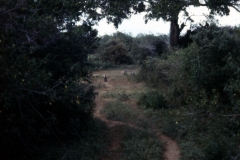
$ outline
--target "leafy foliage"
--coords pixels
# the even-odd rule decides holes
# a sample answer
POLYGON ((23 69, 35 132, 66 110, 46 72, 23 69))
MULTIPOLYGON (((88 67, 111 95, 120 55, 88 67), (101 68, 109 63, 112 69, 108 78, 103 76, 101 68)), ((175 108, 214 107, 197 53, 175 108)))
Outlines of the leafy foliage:
POLYGON ((103 62, 102 66, 106 65, 107 63, 122 64, 139 64, 149 56, 158 56, 162 55, 167 52, 167 44, 166 42, 169 38, 165 35, 153 36, 155 35, 138 35, 137 37, 133 37, 127 34, 119 32, 117 32, 112 35, 111 36, 107 35, 102 36, 99 42, 99 46, 96 50, 94 55, 91 55, 91 62, 97 64, 102 61, 103 62))
POLYGON ((125 0, 120 2, 121 1, 118 2, 114 0, 108 0, 103 2, 101 7, 102 11, 106 16, 107 14, 107 19, 109 22, 113 22, 116 27, 121 23, 123 19, 128 18, 133 14, 134 14, 145 11, 148 13, 144 16, 148 19, 146 20, 156 19, 158 19, 157 20, 161 18, 166 21, 171 21, 176 19, 180 12, 180 10, 184 12, 186 16, 188 16, 188 12, 187 8, 190 6, 204 6, 208 7, 211 11, 211 14, 228 15, 230 11, 228 7, 237 7, 238 5, 239 0, 219 0, 221 1, 210 0, 203 3, 200 1, 193 0, 187 1, 174 0, 164 1, 157 1, 151 0, 143 3, 143 1, 139 0, 135 0, 129 1, 125 0), (134 12, 131 11, 132 8, 134 12))
POLYGON ((141 56, 140 61, 141 61, 145 60, 147 56, 160 56, 166 53, 167 51, 169 37, 166 35, 161 35, 155 36, 151 34, 147 35, 144 35, 140 34, 136 37, 136 41, 138 42, 140 48, 141 48, 146 51, 145 52, 141 54, 141 56))
POLYGON ((219 27, 213 25, 208 28, 203 28, 193 37, 194 43, 185 49, 180 49, 170 53, 166 59, 151 59, 143 63, 141 71, 143 75, 152 70, 154 74, 147 74, 150 79, 154 79, 155 84, 160 84, 153 87, 161 93, 165 95, 169 105, 174 107, 169 107, 164 110, 146 110, 146 114, 155 121, 157 125, 161 128, 163 132, 178 140, 181 148, 182 159, 207 159, 211 160, 216 159, 239 159, 239 137, 240 133, 239 126, 239 96, 238 92, 239 72, 239 28, 219 27), (166 83, 163 83, 162 77, 154 78, 156 74, 160 74, 164 72, 166 83))
POLYGON ((216 103, 221 104, 220 106, 229 104, 236 109, 235 107, 239 106, 239 98, 238 85, 236 85, 239 80, 239 74, 238 69, 240 64, 239 57, 239 35, 235 33, 235 29, 227 27, 225 28, 219 28, 212 26, 211 28, 204 30, 196 35, 194 38, 195 43, 186 51, 187 55, 186 62, 184 66, 186 73, 186 77, 195 89, 199 91, 203 90, 208 98, 216 98, 216 103))
POLYGON ((120 42, 121 43, 119 43, 115 41, 112 41, 108 44, 107 44, 105 49, 101 56, 102 57, 101 59, 105 62, 112 62, 116 64, 131 64, 132 62, 132 61, 129 55, 127 55, 127 52, 125 48, 124 49, 124 44, 120 42))
POLYGON ((143 80, 144 81, 150 86, 155 87, 160 86, 163 84, 167 86, 169 86, 172 82, 172 76, 174 76, 174 73, 171 73, 171 69, 174 68, 178 67, 178 64, 174 64, 169 60, 170 61, 166 63, 166 61, 159 58, 158 57, 154 58, 149 57, 141 63, 141 70, 139 74, 139 79, 143 80))
POLYGON ((158 40, 153 43, 154 47, 155 47, 154 51, 159 55, 163 54, 167 52, 167 43, 166 43, 163 41, 158 39, 158 40))
POLYGON ((150 159, 155 160, 160 159, 160 160, 164 159, 163 157, 163 153, 164 147, 161 141, 154 135, 153 134, 143 130, 138 130, 127 127, 123 128, 123 129, 125 132, 124 139, 122 143, 121 144, 121 149, 123 153, 122 158, 120 158, 125 160, 145 159, 150 159))
POLYGON ((142 105, 146 107, 146 108, 157 109, 164 109, 168 107, 167 104, 167 102, 163 95, 158 92, 154 91, 149 92, 145 93, 139 98, 138 103, 138 105, 142 105))
POLYGON ((47 1, 1 1, 1 23, 0 32, 1 36, 0 41, 0 82, 0 127, 1 154, 4 159, 13 159, 20 158, 32 159, 39 151, 41 145, 49 145, 51 142, 63 145, 64 140, 79 136, 81 131, 86 129, 92 118, 94 94, 93 95, 94 88, 84 81, 88 75, 87 54, 93 50, 95 46, 97 32, 91 29, 91 24, 85 23, 78 27, 68 24, 68 20, 72 20, 78 15, 73 15, 75 8, 71 8, 73 4, 69 2, 70 6, 66 7, 64 1, 55 1, 55 3, 47 1), (58 14, 59 12, 50 7, 55 4, 64 14, 58 14), (65 32, 60 31, 65 28, 65 32), (61 25, 63 21, 67 22, 61 25))
POLYGON ((207 7, 210 11, 210 16, 218 15, 222 16, 225 15, 229 15, 230 10, 229 8, 231 7, 238 11, 239 11, 239 0, 218 0, 220 1, 212 0, 204 1, 190 0, 186 1, 178 0, 170 0, 166 1, 162 0, 157 0, 159 1, 153 0, 146 1, 138 0, 133 0, 129 1, 125 0, 120 2, 113 0, 107 0, 102 3, 101 7, 103 15, 107 15, 106 17, 108 21, 113 23, 117 27, 122 23, 123 19, 129 18, 132 14, 136 14, 140 12, 145 12, 146 13, 144 17, 146 24, 150 20, 155 19, 157 20, 162 19, 165 21, 171 21, 170 30, 170 41, 169 43, 171 47, 175 47, 179 45, 179 37, 181 32, 185 26, 183 22, 180 26, 178 23, 178 17, 181 11, 186 16, 186 20, 193 22, 189 14, 188 7, 193 6, 198 7, 203 6, 207 7))
POLYGON ((119 100, 111 102, 109 102, 107 103, 102 112, 104 114, 105 114, 108 119, 116 120, 117 121, 121 121, 126 123, 130 123, 136 120, 137 114, 129 105, 129 104, 124 103, 119 100))

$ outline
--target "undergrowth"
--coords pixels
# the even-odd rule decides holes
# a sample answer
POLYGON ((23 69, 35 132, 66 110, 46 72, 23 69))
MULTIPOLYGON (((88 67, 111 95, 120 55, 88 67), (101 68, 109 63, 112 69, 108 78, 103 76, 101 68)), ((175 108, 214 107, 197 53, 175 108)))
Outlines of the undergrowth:
POLYGON ((106 115, 106 118, 109 119, 123 122, 128 123, 134 122, 136 119, 138 113, 130 107, 130 105, 126 103, 124 103, 120 101, 112 101, 114 102, 110 102, 106 103, 106 104, 103 110, 102 109, 102 114, 106 115))
POLYGON ((121 101, 127 100, 131 98, 135 99, 139 99, 139 97, 140 97, 145 93, 147 92, 147 89, 142 89, 142 88, 139 90, 135 89, 134 91, 128 92, 130 91, 126 92, 123 90, 122 89, 112 90, 105 93, 100 97, 104 98, 112 98, 117 99, 121 101))
POLYGON ((233 120, 229 120, 229 118, 218 114, 214 115, 208 115, 208 113, 200 112, 194 112, 190 109, 176 109, 160 110, 156 111, 151 109, 145 110, 145 116, 152 119, 156 123, 157 127, 161 129, 164 134, 168 135, 177 140, 180 146, 181 150, 182 160, 198 159, 206 160, 204 159, 209 159, 213 160, 218 159, 231 159, 231 157, 238 157, 240 149, 239 144, 240 140, 239 133, 233 133, 230 125, 233 120))
POLYGON ((102 95, 102 98, 115 98, 120 100, 121 101, 127 101, 130 97, 131 95, 126 93, 125 91, 110 91, 102 95))
POLYGON ((164 96, 158 92, 156 91, 151 91, 146 93, 145 93, 141 95, 138 101, 138 105, 144 106, 146 108, 159 109, 163 109, 168 107, 167 104, 167 102, 164 96))
MULTIPOLYGON (((182 160, 190 160, 194 159, 199 160, 236 160, 240 159, 240 114, 239 74, 239 28, 223 28, 211 27, 210 29, 204 30, 195 36, 194 43, 185 49, 180 49, 170 52, 166 59, 150 58, 144 61, 141 68, 140 78, 160 93, 164 95, 168 103, 167 109, 161 110, 155 110, 148 108, 144 111, 145 115, 150 119, 166 134, 177 140, 180 147, 182 160)), ((151 97, 147 97, 146 101, 151 100, 151 97)))
POLYGON ((125 127, 124 130, 125 135, 124 136, 122 143, 121 141, 122 160, 147 160, 145 159, 152 160, 163 160, 163 156, 164 146, 162 142, 160 141, 158 137, 157 137, 153 134, 146 131, 141 130, 137 130, 129 127, 125 127))

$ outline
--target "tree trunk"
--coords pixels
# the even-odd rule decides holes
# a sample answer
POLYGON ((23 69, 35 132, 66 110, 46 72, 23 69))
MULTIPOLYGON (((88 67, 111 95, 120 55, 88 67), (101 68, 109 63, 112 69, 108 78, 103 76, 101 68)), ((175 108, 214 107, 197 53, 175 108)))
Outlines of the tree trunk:
POLYGON ((173 20, 171 20, 170 33, 170 45, 171 49, 172 47, 176 47, 179 43, 180 28, 179 27, 178 22, 178 18, 177 18, 173 20))

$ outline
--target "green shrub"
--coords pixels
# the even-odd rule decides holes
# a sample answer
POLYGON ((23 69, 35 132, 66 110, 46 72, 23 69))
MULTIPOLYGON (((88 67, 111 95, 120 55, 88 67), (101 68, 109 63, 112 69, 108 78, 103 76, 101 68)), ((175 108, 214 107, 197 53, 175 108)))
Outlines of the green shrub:
POLYGON ((167 103, 167 102, 164 96, 158 92, 154 91, 149 92, 145 93, 141 96, 140 97, 138 101, 138 105, 141 105, 147 108, 158 109, 164 109, 168 108, 167 103))
POLYGON ((124 93, 122 94, 120 94, 118 98, 120 101, 127 101, 129 99, 129 95, 128 95, 124 93))
POLYGON ((161 83, 167 84, 168 82, 167 73, 165 72, 164 74, 163 70, 165 66, 167 68, 168 66, 161 63, 161 60, 157 58, 152 58, 148 57, 147 59, 143 61, 141 65, 141 69, 139 73, 139 79, 145 81, 148 85, 152 87, 156 87, 161 83))
POLYGON ((97 61, 101 61, 105 63, 111 61, 111 63, 120 64, 139 64, 149 56, 151 55, 148 51, 155 52, 153 56, 157 56, 161 55, 167 51, 167 46, 168 36, 166 35, 161 35, 157 36, 151 35, 139 35, 136 37, 132 37, 132 36, 125 33, 119 32, 117 32, 112 35, 105 35, 100 38, 99 45, 97 49, 95 51, 95 55, 97 56, 91 56, 90 59, 96 63, 97 61), (117 57, 116 59, 114 58, 117 57))
POLYGON ((92 64, 92 70, 104 70, 108 69, 117 68, 120 66, 118 65, 117 65, 111 62, 105 62, 97 61, 93 63, 92 64))
POLYGON ((159 139, 159 138, 152 134, 147 132, 147 131, 133 129, 128 127, 127 126, 124 130, 125 134, 123 141, 121 142, 122 154, 122 160, 144 160, 148 159, 155 160, 160 160, 164 159, 163 156, 164 146, 160 140, 159 139))
POLYGON ((212 27, 209 29, 203 30, 195 35, 194 40, 195 43, 185 50, 186 56, 187 58, 184 64, 185 74, 185 78, 197 91, 204 90, 209 98, 218 95, 218 100, 217 98, 218 103, 224 105, 231 104, 235 106, 239 106, 239 97, 239 76, 240 56, 239 51, 240 49, 239 42, 240 44, 239 35, 236 35, 234 28, 222 28, 212 27))
POLYGON ((119 121, 130 123, 134 122, 135 121, 137 116, 137 112, 133 110, 129 104, 124 103, 120 101, 113 101, 115 102, 111 102, 107 103, 102 111, 103 115, 104 113, 108 119, 119 121))
POLYGON ((127 50, 125 48, 124 43, 114 40, 110 42, 109 42, 104 49, 104 50, 101 54, 101 58, 103 62, 111 62, 119 65, 120 64, 132 64, 132 62, 131 57, 127 54, 127 50))
POLYGON ((191 141, 183 143, 180 144, 181 152, 182 155, 181 160, 205 160, 205 156, 202 150, 198 145, 193 142, 189 142, 191 141))
POLYGON ((153 44, 155 48, 154 50, 157 54, 159 56, 167 52, 167 47, 168 47, 166 42, 160 39, 158 39, 154 42, 153 43, 153 44))
POLYGON ((231 155, 233 155, 232 148, 234 147, 232 143, 227 140, 227 142, 223 136, 218 136, 217 138, 209 139, 208 140, 205 147, 204 147, 203 151, 205 155, 205 159, 210 160, 217 160, 215 159, 227 160, 231 159, 231 155))
MULTIPOLYGON (((240 63, 239 52, 240 48, 239 44, 240 40, 239 28, 233 28, 225 27, 221 28, 214 26, 207 29, 203 29, 193 37, 194 43, 186 49, 179 49, 168 55, 166 59, 149 58, 144 61, 141 67, 140 77, 148 84, 158 89, 160 93, 164 93, 169 105, 177 107, 157 111, 150 109, 144 111, 162 131, 164 133, 178 140, 181 150, 181 159, 186 160, 194 159, 199 160, 208 159, 206 160, 221 159, 239 159, 239 114, 240 106, 239 81, 240 75, 239 69, 240 63), (161 86, 167 86, 166 88, 161 86), (161 87, 164 89, 159 89, 161 87)), ((146 94, 139 103, 143 104, 147 98, 146 94)))

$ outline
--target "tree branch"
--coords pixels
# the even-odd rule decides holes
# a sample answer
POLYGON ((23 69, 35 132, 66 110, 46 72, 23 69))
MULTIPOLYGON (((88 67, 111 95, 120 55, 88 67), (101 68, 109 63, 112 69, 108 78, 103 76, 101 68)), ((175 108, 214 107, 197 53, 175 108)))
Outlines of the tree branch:
POLYGON ((231 115, 223 115, 221 116, 228 117, 235 117, 240 116, 240 114, 233 114, 231 115))
MULTIPOLYGON (((225 5, 233 8, 237 11, 240 12, 240 8, 239 10, 236 6, 240 6, 240 4, 225 3, 223 3, 219 4, 221 3, 217 4, 217 6, 225 5)), ((189 2, 190 3, 186 2, 187 7, 188 6, 202 6, 206 7, 209 6, 205 0, 205 4, 203 4, 199 2, 198 4, 189 2)))
POLYGON ((51 94, 46 94, 51 91, 55 88, 64 83, 62 82, 61 82, 57 84, 51 88, 46 91, 35 91, 30 89, 22 88, 19 89, 27 91, 34 93, 43 95, 48 96, 51 94))
POLYGON ((57 139, 59 142, 64 148, 65 149, 66 149, 65 145, 64 145, 56 134, 47 122, 39 111, 28 101, 26 101, 33 109, 41 118, 46 124, 47 126, 51 131, 57 139))
POLYGON ((235 9, 236 11, 240 12, 240 10, 233 5, 231 6, 229 6, 235 9))

